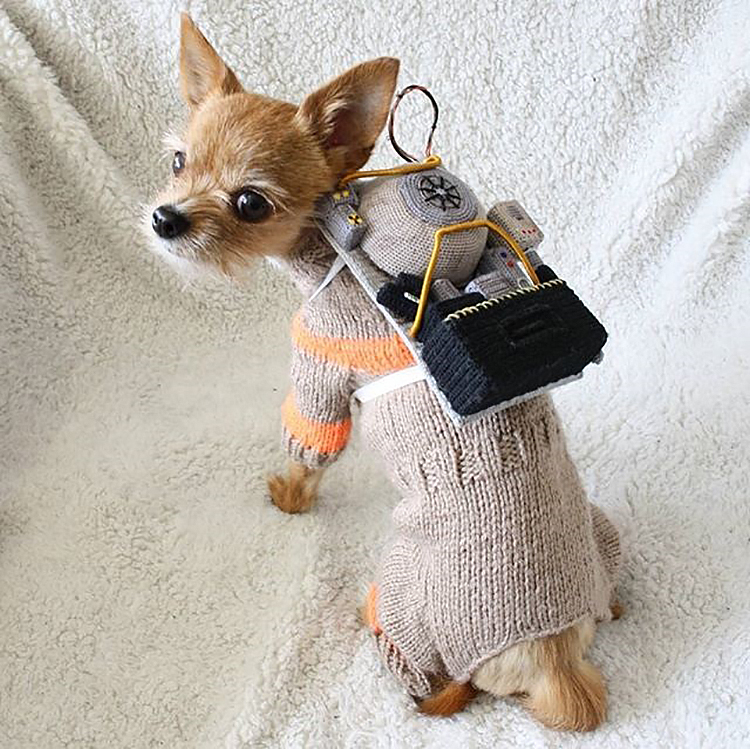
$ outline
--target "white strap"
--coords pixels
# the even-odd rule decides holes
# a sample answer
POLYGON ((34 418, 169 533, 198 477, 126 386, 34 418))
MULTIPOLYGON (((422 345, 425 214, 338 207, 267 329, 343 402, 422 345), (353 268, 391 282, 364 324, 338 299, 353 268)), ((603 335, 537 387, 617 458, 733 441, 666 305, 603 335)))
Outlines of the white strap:
POLYGON ((405 386, 425 379, 425 373, 421 365, 415 365, 383 376, 359 388, 354 392, 353 396, 362 403, 370 401, 380 396, 405 386))
POLYGON ((346 262, 338 253, 327 274, 316 290, 313 292, 308 301, 311 301, 317 297, 334 279, 343 268, 346 267, 346 262))

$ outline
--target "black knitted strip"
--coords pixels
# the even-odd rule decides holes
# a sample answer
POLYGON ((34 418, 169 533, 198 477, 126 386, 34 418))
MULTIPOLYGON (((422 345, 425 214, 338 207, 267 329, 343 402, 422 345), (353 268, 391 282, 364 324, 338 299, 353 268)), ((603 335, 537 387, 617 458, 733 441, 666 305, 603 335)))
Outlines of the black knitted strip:
POLYGON ((580 373, 600 352, 607 338, 606 330, 567 285, 559 280, 552 280, 533 290, 479 303, 467 296, 430 305, 420 337, 423 343, 422 358, 451 405, 459 414, 468 415, 580 373))

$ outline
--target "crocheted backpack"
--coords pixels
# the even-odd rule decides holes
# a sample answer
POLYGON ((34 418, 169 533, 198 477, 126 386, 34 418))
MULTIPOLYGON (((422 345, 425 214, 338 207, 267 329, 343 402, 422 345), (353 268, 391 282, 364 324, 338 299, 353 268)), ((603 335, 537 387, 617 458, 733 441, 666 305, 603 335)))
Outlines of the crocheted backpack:
MULTIPOLYGON (((322 198, 318 207, 318 226, 339 257, 317 293, 346 265, 416 357, 418 364, 411 373, 390 375, 393 388, 424 376, 453 420, 462 423, 488 411, 502 409, 582 376, 584 367, 601 359, 607 332, 566 283, 543 262, 537 250, 544 234, 516 200, 497 203, 486 213, 472 189, 444 168, 438 156, 428 156, 425 160, 390 169, 356 173, 343 179, 338 190, 322 198)), ((389 388, 387 381, 377 386, 378 394, 389 388)))

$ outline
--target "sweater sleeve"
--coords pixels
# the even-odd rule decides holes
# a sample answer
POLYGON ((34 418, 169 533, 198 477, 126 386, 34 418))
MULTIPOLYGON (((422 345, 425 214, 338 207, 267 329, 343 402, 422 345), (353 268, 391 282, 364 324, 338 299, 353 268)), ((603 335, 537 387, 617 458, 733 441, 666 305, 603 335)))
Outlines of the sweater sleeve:
POLYGON ((353 389, 349 370, 307 351, 296 344, 293 349, 291 375, 292 387, 282 407, 283 441, 285 449, 291 459, 310 468, 324 467, 335 461, 346 445, 351 431, 350 398, 353 389))

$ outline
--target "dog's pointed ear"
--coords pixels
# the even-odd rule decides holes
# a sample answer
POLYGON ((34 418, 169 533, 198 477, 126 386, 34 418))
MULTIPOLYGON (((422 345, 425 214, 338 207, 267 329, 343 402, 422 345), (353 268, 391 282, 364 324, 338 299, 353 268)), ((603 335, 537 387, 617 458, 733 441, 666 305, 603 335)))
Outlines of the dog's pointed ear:
POLYGON ((297 113, 297 119, 307 131, 312 133, 321 144, 334 176, 338 179, 345 174, 359 169, 368 159, 376 141, 386 122, 399 71, 399 60, 383 57, 355 66, 310 95, 300 106, 297 113))
POLYGON ((232 70, 225 64, 187 13, 181 13, 180 65, 180 86, 183 97, 191 108, 197 107, 209 96, 217 93, 225 95, 242 91, 242 87, 232 70))

